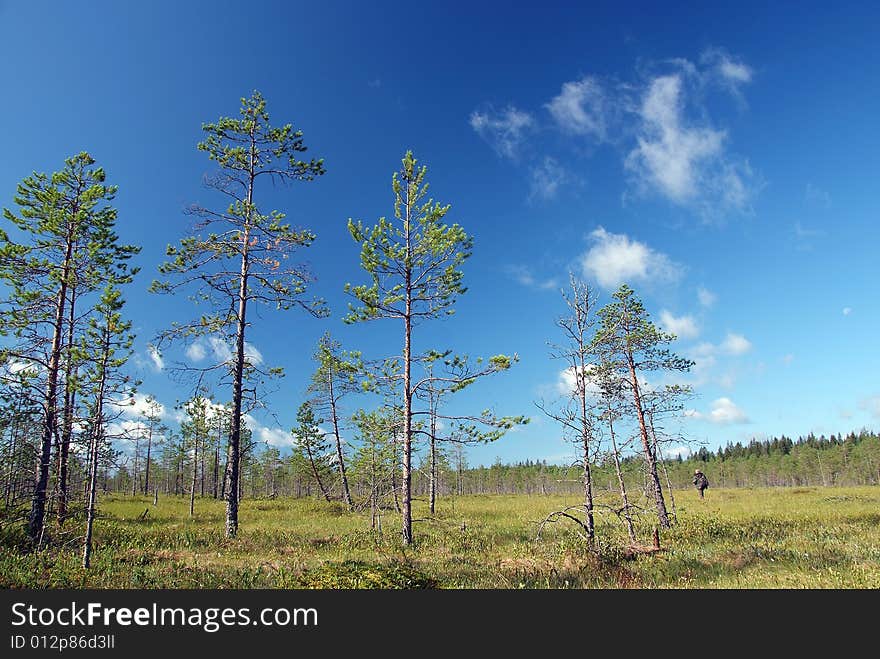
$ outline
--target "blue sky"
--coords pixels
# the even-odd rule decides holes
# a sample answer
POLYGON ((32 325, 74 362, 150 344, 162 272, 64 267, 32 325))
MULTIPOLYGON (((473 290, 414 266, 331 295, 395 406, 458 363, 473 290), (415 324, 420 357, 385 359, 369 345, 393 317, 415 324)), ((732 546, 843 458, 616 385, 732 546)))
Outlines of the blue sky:
POLYGON ((433 194, 475 238, 475 251, 464 272, 469 287, 454 318, 425 328, 419 343, 476 355, 518 352, 516 368, 463 394, 458 406, 536 417, 529 427, 469 453, 472 463, 525 459, 563 460, 571 451, 532 403, 559 390, 561 364, 550 361, 546 341, 554 339, 553 319, 563 310, 557 288, 573 270, 600 291, 600 305, 622 279, 634 286, 659 324, 680 335, 675 348, 698 362, 690 378, 698 394, 689 417, 676 426, 689 438, 715 445, 769 435, 835 432, 875 425, 880 417, 880 360, 876 348, 879 230, 875 199, 880 141, 876 6, 863 4, 694 7, 673 3, 641 8, 559 3, 501 8, 494 3, 188 3, 0 3, 0 79, 3 83, 0 205, 11 206, 16 183, 32 171, 55 171, 71 154, 88 149, 118 185, 119 231, 126 241, 142 244, 142 274, 126 294, 137 331, 142 393, 154 393, 168 409, 189 393, 169 378, 168 365, 185 357, 182 351, 163 353, 164 369, 148 355, 147 344, 166 323, 187 318, 188 303, 145 293, 166 248, 186 232, 185 205, 219 203, 199 182, 212 166, 196 148, 202 123, 237 113, 239 98, 259 88, 275 121, 302 129, 311 155, 324 158, 328 173, 315 182, 261 192, 294 223, 312 228, 319 239, 303 256, 318 279, 313 291, 327 299, 334 312, 329 320, 266 312, 256 319, 250 340, 268 364, 285 366, 287 376, 264 402, 276 415, 260 415, 254 422, 262 438, 281 443, 306 387, 313 345, 325 328, 370 357, 396 349, 400 330, 391 322, 344 327, 344 283, 364 281, 346 224, 349 217, 370 222, 391 213, 390 177, 408 148, 428 167, 433 194))

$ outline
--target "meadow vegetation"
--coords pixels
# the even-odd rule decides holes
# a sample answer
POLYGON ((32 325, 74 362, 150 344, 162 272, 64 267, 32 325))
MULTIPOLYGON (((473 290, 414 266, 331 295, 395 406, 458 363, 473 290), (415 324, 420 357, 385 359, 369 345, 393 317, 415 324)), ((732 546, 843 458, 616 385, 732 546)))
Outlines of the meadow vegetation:
MULTIPOLYGON (((880 588, 880 487, 836 487, 711 489, 703 502, 693 490, 676 491, 677 518, 670 529, 661 531, 661 551, 649 555, 631 551, 624 527, 612 512, 602 511, 603 498, 613 504, 612 495, 597 491, 596 546, 591 551, 574 525, 563 521, 545 526, 540 539, 536 539, 539 522, 551 511, 580 503, 575 496, 477 495, 442 498, 432 519, 423 500, 414 501, 414 523, 418 529, 417 542, 408 548, 401 545, 399 515, 383 516, 381 533, 370 529, 370 515, 349 512, 344 505, 307 498, 246 499, 242 503, 240 532, 234 540, 224 537, 225 502, 211 499, 197 500, 197 516, 189 518, 189 497, 161 497, 154 507, 152 497, 104 496, 96 525, 91 570, 81 568, 81 538, 54 536, 42 552, 29 550, 25 528, 7 519, 0 528, 0 588, 692 588, 880 588)), ((657 519, 649 514, 636 516, 639 539, 649 539, 657 519)))

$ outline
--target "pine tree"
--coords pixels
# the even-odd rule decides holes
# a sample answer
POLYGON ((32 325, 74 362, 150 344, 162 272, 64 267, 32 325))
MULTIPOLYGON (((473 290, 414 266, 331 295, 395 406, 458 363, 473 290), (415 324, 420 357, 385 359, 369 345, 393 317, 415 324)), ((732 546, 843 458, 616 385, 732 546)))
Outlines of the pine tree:
POLYGON ((677 337, 661 331, 652 323, 642 303, 628 285, 624 284, 613 294, 613 300, 598 311, 600 323, 592 348, 600 359, 600 367, 607 375, 616 377, 621 385, 627 388, 638 423, 651 492, 655 502, 659 524, 665 528, 671 526, 657 470, 656 457, 652 448, 642 397, 642 386, 639 377, 645 373, 660 371, 688 371, 694 363, 675 355, 666 347, 677 337))
POLYGON ((359 352, 343 350, 341 344, 333 339, 328 332, 323 335, 319 342, 314 358, 318 362, 318 367, 312 377, 309 392, 312 396, 311 404, 318 412, 328 416, 331 423, 336 453, 336 462, 341 482, 343 498, 350 510, 354 507, 346 471, 346 466, 340 431, 340 401, 347 395, 362 391, 361 377, 364 371, 363 363, 359 352))
POLYGON ((402 387, 403 472, 402 477, 402 537, 405 545, 412 545, 412 506, 413 398, 415 393, 411 367, 418 358, 413 345, 413 330, 420 322, 450 315, 457 297, 465 292, 461 267, 471 254, 472 240, 458 224, 447 225, 443 221, 450 208, 428 198, 427 167, 419 165, 409 150, 402 159, 402 168, 391 177, 394 197, 394 221, 382 217, 371 229, 350 219, 348 225, 351 236, 361 247, 361 267, 369 275, 370 283, 363 285, 346 285, 345 289, 360 304, 351 306, 345 321, 349 323, 391 318, 402 323, 402 356, 399 380, 402 387))
POLYGON ((84 568, 90 568, 93 528, 96 512, 97 486, 99 467, 102 456, 109 448, 107 441, 108 408, 110 403, 133 394, 134 383, 121 370, 129 358, 134 337, 131 331, 131 322, 122 320, 121 311, 124 303, 119 290, 107 285, 78 350, 80 359, 87 364, 84 379, 92 394, 92 416, 89 428, 90 435, 88 493, 86 515, 86 525, 82 563, 84 568))
MULTIPOLYGON (((194 234, 167 248, 168 260, 158 271, 170 280, 152 283, 151 291, 170 294, 185 286, 195 285, 197 289, 192 299, 209 307, 209 312, 188 323, 174 325, 160 336, 160 342, 217 334, 234 345, 230 362, 219 366, 228 369, 231 378, 232 406, 229 439, 229 481, 225 530, 228 538, 237 534, 244 386, 249 377, 259 374, 258 366, 245 352, 249 309, 257 303, 283 310, 298 307, 316 315, 326 314, 323 302, 303 299, 311 276, 304 267, 291 264, 289 258, 299 249, 311 245, 316 236, 308 229, 292 229, 281 212, 264 210, 257 197, 257 184, 264 181, 285 183, 313 180, 324 173, 323 159, 301 160, 299 155, 306 151, 302 132, 288 124, 279 128, 271 125, 264 98, 256 90, 251 97, 241 99, 240 118, 221 117, 216 123, 204 124, 205 139, 197 145, 220 169, 208 182, 209 186, 231 200, 227 208, 217 211, 194 205, 189 212, 200 219, 194 234)), ((265 375, 279 374, 279 369, 270 369, 265 375)))
POLYGON ((327 454, 329 450, 329 445, 326 440, 326 435, 318 426, 322 421, 315 418, 310 402, 303 402, 299 408, 296 416, 297 424, 291 431, 294 437, 296 448, 307 460, 316 483, 326 501, 330 502, 331 498, 324 481, 328 467, 327 454))

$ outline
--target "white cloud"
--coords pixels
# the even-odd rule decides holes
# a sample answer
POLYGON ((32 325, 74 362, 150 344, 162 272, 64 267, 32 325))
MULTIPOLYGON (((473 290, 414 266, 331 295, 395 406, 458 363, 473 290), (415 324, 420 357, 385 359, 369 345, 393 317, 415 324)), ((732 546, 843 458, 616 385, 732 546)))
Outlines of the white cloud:
POLYGON ((608 111, 608 100, 598 80, 594 77, 585 77, 578 81, 564 83, 559 95, 553 98, 546 106, 560 129, 565 133, 590 136, 599 141, 605 141, 607 133, 606 115, 608 111))
POLYGON ((701 167, 704 162, 720 155, 726 133, 706 127, 687 126, 684 122, 682 103, 682 89, 683 81, 681 75, 669 75, 656 78, 651 82, 638 114, 642 122, 638 145, 627 157, 626 166, 650 185, 674 202, 683 204, 695 198, 700 191, 701 167))
POLYGON ((209 337, 207 340, 214 357, 219 363, 229 363, 232 359, 232 352, 229 346, 225 341, 218 337, 209 337))
POLYGON ((277 448, 288 448, 292 447, 294 443, 292 434, 279 428, 272 428, 261 426, 257 429, 256 433, 259 440, 266 443, 270 446, 277 448))
MULTIPOLYGON (((113 438, 125 439, 132 440, 146 438, 149 431, 148 425, 142 421, 128 419, 124 420, 108 423, 106 429, 107 436, 113 438)), ((124 450, 128 449, 128 445, 123 443, 124 450)), ((133 442, 129 450, 133 452, 133 442)))
POLYGON ((127 417, 134 418, 144 418, 149 414, 154 414, 161 419, 166 419, 168 413, 166 407, 154 399, 152 406, 148 401, 147 395, 141 394, 134 394, 131 397, 112 402, 111 406, 127 417))
POLYGON ((16 360, 11 360, 4 364, 1 372, 10 377, 22 376, 28 378, 33 378, 37 377, 46 370, 42 365, 31 362, 16 360))
POLYGON ((700 329, 692 315, 685 315, 677 317, 665 309, 660 312, 660 326, 666 331, 674 334, 681 339, 690 339, 695 338, 700 334, 700 329))
POLYGON ((701 285, 697 290, 697 294, 698 300, 701 306, 708 308, 714 305, 717 300, 717 296, 712 292, 701 285))
POLYGON ((686 60, 675 60, 677 71, 651 78, 639 102, 633 106, 638 119, 637 144, 626 157, 625 165, 640 192, 654 191, 677 205, 693 208, 706 218, 723 216, 728 211, 748 211, 751 200, 762 184, 747 160, 733 157, 726 152, 727 132, 712 126, 701 100, 705 94, 705 83, 715 77, 739 99, 739 86, 747 82, 751 74, 747 66, 715 51, 716 55, 703 62, 711 67, 702 71, 686 60))
POLYGON ((257 440, 279 449, 293 447, 294 441, 292 434, 278 427, 269 427, 262 424, 251 414, 246 413, 242 415, 242 422, 253 434, 257 440))
POLYGON ((852 308, 850 307, 844 307, 842 311, 842 315, 847 316, 851 314, 852 312, 852 308))
POLYGON ((206 355, 206 351, 204 345, 199 341, 198 341, 189 345, 186 351, 186 356, 192 361, 197 363, 205 359, 206 355))
POLYGON ((527 287, 539 290, 554 290, 558 288, 558 280, 554 278, 546 279, 537 279, 528 267, 519 265, 510 265, 505 268, 507 274, 520 284, 527 287))
POLYGON ((729 354, 736 355, 741 355, 750 351, 753 345, 742 335, 729 332, 720 346, 723 351, 729 354))
POLYGON ((700 58, 702 63, 706 68, 706 75, 713 77, 732 92, 736 93, 742 85, 750 83, 754 74, 753 70, 741 60, 735 58, 724 50, 719 48, 710 48, 705 51, 700 58))
POLYGON ((159 350, 155 346, 149 345, 147 349, 149 359, 151 363, 154 370, 158 372, 162 371, 164 368, 164 361, 159 350))
POLYGON ((623 234, 613 234, 606 231, 603 227, 599 227, 589 235, 593 245, 581 258, 581 266, 585 275, 594 279, 603 287, 608 289, 617 287, 621 283, 656 281, 675 281, 682 275, 682 266, 670 260, 666 255, 656 251, 643 243, 632 239, 623 234))
MULTIPOLYGON (((222 364, 231 363, 234 356, 231 348, 224 340, 215 336, 207 338, 208 346, 217 362, 222 364)), ((256 347, 246 341, 244 347, 245 360, 252 365, 258 366, 263 363, 263 357, 260 351, 256 347)))
POLYGON ((537 197, 544 199, 552 199, 557 195, 559 188, 570 180, 568 173, 559 163, 556 159, 546 156, 540 164, 531 170, 531 175, 529 199, 533 199, 537 197))
POLYGON ((496 113, 490 108, 483 112, 475 111, 470 115, 469 123, 479 136, 488 142, 496 151, 500 155, 512 159, 516 159, 520 145, 528 131, 533 125, 534 121, 531 115, 510 105, 500 113, 496 113))
POLYGON ((253 345, 245 341, 244 350, 245 359, 251 364, 257 366, 263 363, 263 357, 260 351, 253 345))
MULTIPOLYGON (((570 367, 559 372, 558 379, 556 387, 559 394, 565 396, 571 396, 578 393, 578 383, 577 374, 578 370, 574 367, 570 367)), ((591 398, 598 397, 601 393, 601 389, 590 375, 595 368, 594 364, 588 364, 586 368, 587 375, 585 385, 587 396, 591 398)))
POLYGON ((686 410, 683 414, 687 417, 700 420, 705 420, 715 424, 723 425, 740 424, 748 423, 749 419, 745 412, 740 408, 730 399, 726 397, 722 397, 713 401, 711 409, 707 415, 694 410, 686 410))
POLYGON ((676 458, 679 456, 686 458, 691 452, 690 448, 686 446, 667 447, 665 448, 658 446, 662 456, 666 458, 676 458))
POLYGON ((752 75, 752 70, 747 66, 741 63, 735 62, 726 58, 719 63, 719 68, 720 72, 725 79, 738 83, 746 83, 751 81, 752 75))

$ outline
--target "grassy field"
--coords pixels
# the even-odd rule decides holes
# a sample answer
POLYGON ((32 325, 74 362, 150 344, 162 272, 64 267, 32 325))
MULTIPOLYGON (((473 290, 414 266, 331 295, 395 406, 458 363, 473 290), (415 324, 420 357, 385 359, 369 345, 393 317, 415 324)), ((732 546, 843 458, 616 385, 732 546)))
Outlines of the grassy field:
MULTIPOLYGON (((314 500, 244 500, 239 537, 233 541, 223 539, 223 502, 197 499, 195 519, 188 519, 188 499, 162 498, 154 508, 151 498, 104 497, 96 530, 96 547, 91 570, 81 570, 79 548, 56 546, 38 554, 20 551, 18 530, 5 523, 0 534, 0 585, 4 588, 371 588, 880 588, 880 487, 710 490, 703 502, 694 491, 675 492, 679 521, 661 536, 662 552, 638 556, 626 551, 626 536, 615 516, 602 514, 597 521, 598 552, 588 552, 571 523, 550 524, 536 541, 537 523, 553 510, 578 503, 576 499, 550 496, 473 496, 441 500, 437 516, 429 520, 422 503, 417 501, 416 546, 405 550, 400 546, 397 516, 384 516, 382 536, 369 530, 369 518, 314 500), (137 518, 146 508, 150 511, 145 521, 137 518)), ((639 525, 639 536, 648 545, 653 526, 646 515, 639 525)))

